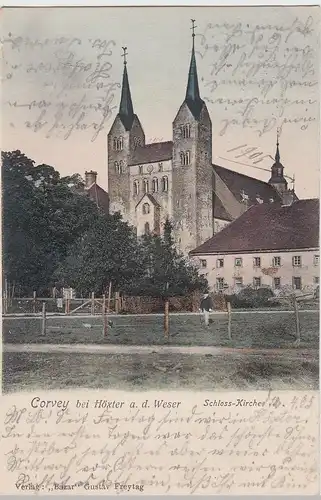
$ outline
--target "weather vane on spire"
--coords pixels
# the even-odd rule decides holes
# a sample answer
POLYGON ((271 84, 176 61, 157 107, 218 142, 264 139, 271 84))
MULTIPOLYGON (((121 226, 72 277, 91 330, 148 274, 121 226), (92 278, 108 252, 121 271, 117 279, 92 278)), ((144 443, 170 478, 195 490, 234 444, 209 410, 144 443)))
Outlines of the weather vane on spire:
POLYGON ((277 129, 277 145, 279 145, 280 130, 279 126, 277 129))
POLYGON ((128 55, 127 48, 128 47, 122 47, 123 51, 122 57, 124 58, 124 65, 126 65, 127 64, 126 55, 128 55))
POLYGON ((196 29, 195 23, 195 19, 191 19, 192 24, 192 28, 191 28, 193 32, 192 35, 193 39, 195 36, 195 27, 196 29))

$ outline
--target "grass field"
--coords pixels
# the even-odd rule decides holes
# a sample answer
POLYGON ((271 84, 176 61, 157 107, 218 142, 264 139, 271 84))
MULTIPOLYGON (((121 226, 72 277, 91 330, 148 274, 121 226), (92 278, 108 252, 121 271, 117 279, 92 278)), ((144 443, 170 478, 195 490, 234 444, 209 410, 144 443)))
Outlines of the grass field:
POLYGON ((74 353, 70 354, 54 353, 3 353, 3 392, 9 392, 39 390, 53 390, 79 388, 96 389, 112 389, 138 391, 154 389, 161 390, 227 391, 236 390, 299 390, 318 389, 318 364, 317 359, 304 360, 299 356, 295 359, 287 356, 281 352, 279 356, 268 357, 263 355, 221 354, 217 356, 206 355, 166 353, 162 354, 84 354, 74 353))
MULTIPOLYGON (((108 329, 107 339, 102 336, 102 317, 76 318, 47 318, 47 336, 41 336, 41 319, 27 318, 3 318, 3 343, 28 343, 69 344, 80 343, 128 345, 161 345, 169 343, 173 345, 200 346, 227 346, 239 348, 251 347, 256 348, 277 348, 290 347, 295 339, 295 321, 294 314, 284 313, 267 313, 261 314, 235 314, 232 318, 232 341, 228 341, 227 326, 227 315, 214 315, 208 330, 201 324, 199 315, 170 315, 170 340, 165 340, 163 332, 163 316, 120 316, 113 318, 114 326, 108 329), (90 328, 85 327, 90 324, 90 328)), ((301 348, 318 349, 319 333, 319 312, 300 312, 301 348)))

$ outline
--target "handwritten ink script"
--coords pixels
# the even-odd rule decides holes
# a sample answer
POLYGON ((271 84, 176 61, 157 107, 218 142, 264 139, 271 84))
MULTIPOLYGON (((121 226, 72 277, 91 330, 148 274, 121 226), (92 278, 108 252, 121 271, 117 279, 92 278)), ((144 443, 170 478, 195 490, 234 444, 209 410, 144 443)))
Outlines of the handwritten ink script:
POLYGON ((14 127, 23 125, 34 132, 43 134, 47 138, 55 136, 67 140, 76 130, 90 133, 91 141, 95 141, 115 111, 115 96, 121 84, 113 79, 112 58, 116 44, 114 40, 89 39, 61 37, 40 39, 20 36, 9 33, 2 41, 4 62, 3 91, 5 111, 9 113, 10 126, 14 127))
MULTIPOLYGON (((218 115, 222 117, 218 131, 221 136, 238 128, 248 128, 254 131, 260 136, 278 127, 281 134, 284 127, 292 126, 305 131, 318 120, 318 75, 319 71, 318 34, 318 11, 313 15, 302 15, 302 18, 293 18, 292 9, 280 8, 275 22, 264 24, 241 22, 216 24, 208 23, 203 32, 198 38, 199 53, 203 84, 205 88, 205 101, 219 107, 218 115)), ((270 9, 265 12, 271 13, 270 9)))
POLYGON ((88 398, 88 392, 82 393, 82 398, 71 399, 70 391, 48 401, 48 395, 18 395, 24 405, 13 403, 13 396, 6 396, 3 402, 3 421, 1 447, 4 463, 2 468, 5 472, 0 487, 6 493, 57 492, 70 493, 101 492, 105 494, 128 493, 212 494, 216 493, 239 494, 246 492, 255 494, 280 493, 316 493, 318 485, 318 393, 233 393, 207 394, 177 393, 155 394, 109 393, 107 399, 97 395, 88 398))

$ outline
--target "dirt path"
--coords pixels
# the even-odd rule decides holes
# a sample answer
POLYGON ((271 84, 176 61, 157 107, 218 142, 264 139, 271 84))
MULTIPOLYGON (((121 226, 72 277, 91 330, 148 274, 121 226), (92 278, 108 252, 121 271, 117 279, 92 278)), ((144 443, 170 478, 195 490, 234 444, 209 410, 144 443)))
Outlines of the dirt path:
POLYGON ((157 353, 174 353, 204 355, 220 355, 229 353, 242 356, 246 355, 273 356, 280 356, 295 359, 315 359, 317 354, 314 350, 302 350, 298 348, 286 349, 260 349, 219 347, 207 346, 161 346, 157 345, 153 346, 118 345, 70 344, 3 344, 3 351, 7 352, 46 353, 67 353, 110 354, 137 354, 142 353, 146 354, 157 353))

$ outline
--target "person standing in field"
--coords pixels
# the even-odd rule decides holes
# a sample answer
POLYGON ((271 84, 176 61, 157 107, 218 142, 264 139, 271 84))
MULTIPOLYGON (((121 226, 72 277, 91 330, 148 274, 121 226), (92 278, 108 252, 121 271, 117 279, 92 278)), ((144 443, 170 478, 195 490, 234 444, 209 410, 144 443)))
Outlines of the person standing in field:
POLYGON ((209 313, 212 311, 213 307, 212 300, 208 293, 206 293, 201 301, 200 306, 200 311, 202 312, 204 320, 205 326, 209 326, 209 313))

